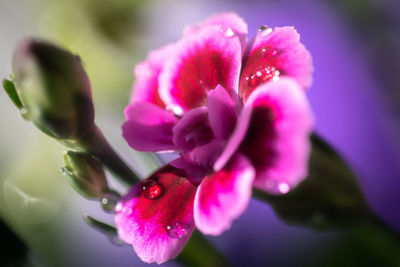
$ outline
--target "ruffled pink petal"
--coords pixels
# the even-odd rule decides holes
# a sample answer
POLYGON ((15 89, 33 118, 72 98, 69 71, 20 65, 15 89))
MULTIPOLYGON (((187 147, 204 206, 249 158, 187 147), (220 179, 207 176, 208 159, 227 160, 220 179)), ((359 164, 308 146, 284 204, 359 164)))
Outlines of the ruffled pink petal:
POLYGON ((231 29, 234 33, 238 35, 242 46, 242 52, 246 48, 248 28, 244 20, 240 17, 234 12, 226 12, 224 13, 219 13, 214 15, 209 18, 204 22, 198 24, 186 26, 184 29, 184 34, 185 36, 189 35, 194 34, 200 29, 205 26, 212 25, 217 25, 221 26, 222 31, 229 29, 231 29))
POLYGON ((266 83, 255 90, 249 98, 245 106, 245 110, 251 110, 251 117, 241 117, 242 121, 249 120, 242 125, 248 125, 247 131, 240 145, 239 150, 249 158, 256 170, 255 186, 271 193, 287 193, 307 176, 307 164, 310 148, 310 144, 309 137, 311 133, 313 124, 312 113, 304 92, 293 79, 283 78, 278 82, 274 83, 266 83))
POLYGON ((145 262, 150 263, 155 262, 160 264, 174 258, 180 253, 190 237, 194 229, 193 212, 193 206, 196 187, 183 177, 183 170, 176 169, 169 165, 163 168, 141 183, 134 186, 128 194, 121 199, 116 208, 115 222, 118 232, 119 237, 124 241, 132 245, 138 256, 145 262))
POLYGON ((194 34, 187 36, 180 41, 177 48, 177 52, 166 64, 160 76, 160 87, 159 92, 161 97, 167 105, 167 109, 174 111, 177 115, 181 115, 188 110, 205 105, 208 91, 213 90, 219 83, 230 93, 237 92, 238 81, 241 64, 241 52, 240 41, 237 35, 233 32, 221 32, 220 26, 210 25, 201 28, 194 34))
POLYGON ((160 73, 164 65, 166 60, 172 55, 175 50, 175 44, 170 44, 159 49, 151 51, 148 56, 146 60, 141 62, 137 64, 134 71, 135 77, 135 82, 133 88, 133 93, 131 99, 131 103, 141 101, 152 103, 161 107, 161 108, 165 108, 165 104, 161 99, 158 92, 159 85, 159 81, 158 81, 160 73))
POLYGON ((181 153, 186 165, 185 170, 187 171, 187 175, 191 178, 203 178, 205 174, 210 172, 215 161, 219 154, 223 149, 224 141, 214 137, 208 118, 207 107, 200 107, 191 110, 184 115, 181 120, 177 123, 173 129, 173 140, 176 147, 181 153))
POLYGON ((212 91, 208 94, 207 102, 208 108, 208 115, 209 121, 215 137, 222 139, 227 140, 231 134, 235 126, 237 118, 237 105, 230 95, 226 91, 222 86, 218 85, 216 89, 212 91))
POLYGON ((231 227, 232 221, 241 215, 247 207, 251 196, 252 185, 255 172, 250 162, 243 155, 238 154, 220 171, 204 178, 197 190, 194 202, 194 218, 196 226, 199 230, 205 234, 214 235, 218 235, 231 227))
POLYGON ((172 129, 178 120, 174 115, 153 104, 146 102, 137 102, 132 104, 125 109, 125 114, 127 121, 122 125, 123 136, 130 146, 135 149, 141 151, 158 151, 171 150, 175 149, 175 145, 173 143, 173 136, 172 129))
POLYGON ((265 27, 265 28, 260 27, 259 32, 253 41, 247 46, 248 53, 240 80, 240 86, 239 91, 241 96, 246 100, 252 91, 260 85, 271 80, 274 81, 279 80, 280 77, 287 76, 294 78, 300 85, 304 89, 310 86, 312 81, 311 75, 313 70, 311 56, 304 46, 300 41, 300 37, 296 30, 292 27, 278 27, 273 29, 265 27))

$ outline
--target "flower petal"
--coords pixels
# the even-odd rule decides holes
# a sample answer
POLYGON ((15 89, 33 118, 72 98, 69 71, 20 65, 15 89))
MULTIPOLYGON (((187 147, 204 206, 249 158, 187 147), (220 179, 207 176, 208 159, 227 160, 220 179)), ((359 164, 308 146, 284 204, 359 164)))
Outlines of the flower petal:
POLYGON ((178 120, 174 115, 153 104, 146 102, 137 102, 132 104, 125 109, 125 114, 127 121, 122 125, 123 136, 130 146, 135 149, 141 151, 155 151, 172 150, 176 148, 173 143, 172 128, 178 120))
POLYGON ((131 99, 131 103, 141 101, 152 103, 161 107, 161 108, 165 108, 165 103, 161 99, 158 93, 159 83, 158 79, 161 71, 164 65, 166 60, 172 55, 175 50, 175 44, 170 44, 159 49, 151 51, 148 56, 146 60, 141 62, 137 64, 134 71, 135 77, 135 82, 133 88, 133 93, 131 99))
POLYGON ((216 138, 220 138, 226 140, 231 134, 235 126, 237 118, 237 106, 232 98, 221 85, 218 85, 216 89, 212 91, 208 94, 207 102, 208 106, 208 116, 210 123, 211 127, 216 138))
POLYGON ((246 117, 248 112, 243 113, 244 117, 238 122, 248 126, 246 133, 240 145, 239 150, 249 158, 256 170, 255 186, 265 190, 271 193, 287 193, 307 176, 307 161, 309 156, 310 146, 309 136, 310 136, 313 124, 312 113, 305 95, 303 91, 293 79, 283 78, 279 82, 273 83, 267 83, 261 86, 254 91, 246 103, 245 110, 251 110, 251 117, 246 117))
POLYGON ((194 205, 194 218, 196 226, 203 234, 218 235, 231 227, 232 221, 241 215, 247 207, 251 197, 252 185, 255 172, 250 162, 244 156, 237 154, 221 171, 205 177, 198 188, 195 198, 194 205))
POLYGON ((173 140, 176 147, 180 151, 185 163, 187 174, 191 179, 203 178, 205 174, 210 172, 215 161, 219 154, 223 149, 224 141, 214 137, 208 118, 207 107, 200 107, 191 110, 185 114, 181 120, 177 123, 173 129, 173 140))
POLYGON ((196 34, 188 35, 180 41, 177 48, 177 52, 166 64, 160 76, 160 87, 159 92, 162 99, 167 104, 167 108, 173 110, 177 115, 181 115, 186 111, 201 106, 205 104, 208 91, 212 90, 220 83, 229 93, 237 91, 238 82, 242 56, 239 38, 234 32, 227 33, 222 31, 219 26, 214 25, 210 25, 197 30, 196 34))
POLYGON ((163 168, 141 183, 134 186, 128 194, 121 199, 116 208, 115 223, 118 230, 119 237, 124 241, 132 245, 138 256, 144 261, 148 263, 156 262, 160 264, 174 258, 179 254, 190 237, 194 229, 193 214, 193 204, 196 187, 183 177, 183 171, 168 165, 163 168))
POLYGON ((292 27, 279 27, 272 29, 266 27, 260 28, 259 33, 247 48, 248 52, 240 81, 240 95, 246 100, 251 92, 261 84, 271 80, 275 81, 284 76, 289 76, 293 78, 299 83, 302 88, 306 88, 310 86, 312 81, 311 75, 313 70, 311 56, 304 46, 300 41, 300 37, 296 30, 292 27))
POLYGON ((214 15, 209 18, 204 22, 198 24, 186 26, 184 30, 184 35, 186 36, 194 33, 203 27, 209 25, 218 25, 222 27, 222 30, 229 28, 233 30, 239 37, 242 47, 242 51, 244 51, 247 41, 247 36, 248 30, 247 25, 244 20, 240 17, 234 12, 226 12, 222 13, 218 13, 214 15))

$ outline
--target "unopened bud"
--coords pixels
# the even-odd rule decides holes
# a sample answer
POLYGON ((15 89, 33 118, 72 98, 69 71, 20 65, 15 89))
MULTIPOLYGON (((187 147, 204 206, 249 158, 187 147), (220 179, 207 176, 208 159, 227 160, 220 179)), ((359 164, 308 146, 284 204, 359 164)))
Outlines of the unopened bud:
POLYGON ((96 198, 100 199, 103 198, 104 194, 110 191, 107 184, 106 177, 100 162, 88 154, 82 153, 81 152, 67 151, 63 156, 64 163, 64 167, 62 169, 63 174, 68 176, 70 178, 69 181, 76 191, 86 198, 96 198))
POLYGON ((13 80, 16 91, 23 106, 20 110, 24 118, 33 121, 37 127, 46 133, 56 138, 63 139, 75 139, 88 133, 94 126, 94 111, 89 80, 87 75, 78 56, 73 55, 68 51, 51 44, 37 40, 27 39, 19 46, 15 52, 13 62, 13 80))

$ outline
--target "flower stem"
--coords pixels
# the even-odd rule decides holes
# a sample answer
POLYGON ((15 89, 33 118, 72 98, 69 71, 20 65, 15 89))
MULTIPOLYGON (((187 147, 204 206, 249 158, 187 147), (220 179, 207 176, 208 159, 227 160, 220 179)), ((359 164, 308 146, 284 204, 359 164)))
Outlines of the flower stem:
POLYGON ((106 139, 99 128, 95 125, 89 133, 85 136, 79 139, 79 141, 75 144, 71 144, 78 147, 87 153, 91 154, 98 159, 116 175, 121 181, 127 185, 131 186, 140 181, 139 177, 132 171, 115 151, 106 139))

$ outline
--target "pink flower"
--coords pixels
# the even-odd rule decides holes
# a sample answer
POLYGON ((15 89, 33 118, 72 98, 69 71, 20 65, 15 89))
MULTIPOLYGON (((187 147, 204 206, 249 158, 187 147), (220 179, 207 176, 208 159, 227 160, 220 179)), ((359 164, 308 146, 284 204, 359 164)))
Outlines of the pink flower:
POLYGON ((131 102, 125 111, 127 120, 123 126, 123 136, 132 148, 142 151, 160 151, 171 150, 179 152, 180 157, 155 173, 142 183, 135 186, 118 204, 115 220, 120 238, 131 244, 142 261, 162 263, 177 256, 188 240, 195 226, 204 234, 217 235, 230 228, 232 221, 242 214, 250 201, 252 185, 273 194, 287 193, 306 177, 309 152, 309 137, 312 127, 312 115, 304 91, 311 83, 312 64, 310 54, 299 41, 299 36, 293 27, 270 28, 262 26, 253 40, 247 43, 247 26, 242 19, 233 13, 224 13, 213 16, 204 23, 187 27, 180 41, 150 53, 147 59, 135 68, 136 81, 131 102))

